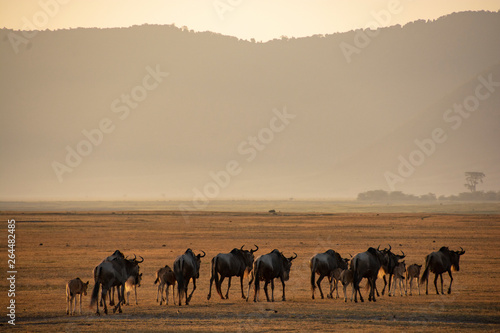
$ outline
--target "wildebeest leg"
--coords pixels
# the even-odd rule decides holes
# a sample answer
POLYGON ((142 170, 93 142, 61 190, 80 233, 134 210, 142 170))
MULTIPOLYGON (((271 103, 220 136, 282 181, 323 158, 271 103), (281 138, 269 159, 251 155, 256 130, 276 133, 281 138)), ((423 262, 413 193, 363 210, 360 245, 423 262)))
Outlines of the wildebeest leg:
POLYGON ((66 314, 69 315, 70 315, 71 311, 72 301, 71 297, 68 293, 67 296, 67 305, 66 314))
MULTIPOLYGON (((191 279, 193 280, 193 288, 188 298, 189 300, 190 301, 194 292, 196 289, 196 280, 195 278, 191 279)), ((188 305, 188 301, 186 301, 186 305, 188 305)), ((187 287, 186 289, 186 296, 187 294, 187 287)))
POLYGON ((443 280, 442 273, 438 276, 440 276, 441 288, 441 294, 444 295, 443 284, 443 280))
POLYGON ((221 275, 219 280, 218 283, 219 283, 217 287, 217 281, 216 283, 216 287, 219 292, 219 290, 221 291, 219 295, 220 295, 221 299, 224 299, 224 296, 222 294, 222 285, 225 278, 225 276, 221 275))
POLYGON ((320 286, 322 279, 323 281, 324 275, 320 274, 320 277, 318 279, 316 283, 320 292, 321 298, 322 299, 324 299, 324 296, 321 288, 321 284, 320 286))
POLYGON ((439 293, 437 285, 437 281, 439 274, 436 273, 435 276, 434 283, 437 296, 438 294, 439 296, 439 293))
POLYGON ((285 292, 285 283, 283 279, 284 278, 281 278, 282 288, 283 292, 282 301, 286 301, 285 292))
POLYGON ((338 287, 339 280, 335 279, 334 280, 334 288, 336 291, 336 299, 338 299, 339 298, 338 287))
MULTIPOLYGON (((387 284, 386 275, 383 276, 384 285, 383 289, 381 293, 383 295, 384 295, 386 287, 387 287, 387 284)), ((380 296, 378 292, 378 290, 376 290, 377 296, 380 296)), ((391 288, 388 288, 388 292, 389 294, 389 289, 391 288)), ((390 281, 389 279, 389 283, 390 285, 390 281)))
POLYGON ((451 294, 451 288, 453 280, 452 274, 450 269, 449 271, 448 269, 448 273, 450 277, 450 283, 448 291, 448 294, 451 294))
MULTIPOLYGON (((106 295, 108 291, 108 290, 105 289, 104 286, 103 286, 101 294, 101 297, 103 301, 104 314, 108 314, 107 310, 106 299, 106 295)), ((99 309, 97 306, 97 314, 99 314, 99 309)))
POLYGON ((369 302, 370 301, 376 302, 375 296, 376 280, 375 278, 371 278, 370 277, 369 282, 371 286, 371 292, 370 290, 371 300, 369 298, 369 302))
POLYGON ((362 278, 355 280, 353 279, 354 296, 354 300, 356 304, 357 302, 357 295, 359 294, 360 301, 363 302, 364 302, 364 300, 360 291, 360 289, 359 285, 362 279, 362 278))
POLYGON ((268 294, 268 286, 269 282, 266 280, 264 285, 264 289, 267 301, 270 302, 270 300, 268 294))
POLYGON ((137 296, 137 285, 134 285, 135 299, 135 304, 138 305, 137 296))
MULTIPOLYGON (((158 291, 160 295, 160 305, 162 305, 164 300, 163 293, 164 295, 165 283, 160 283, 158 287, 158 291)), ((168 287, 167 285, 167 289, 166 293, 168 294, 168 287)), ((157 302, 158 300, 158 294, 157 296, 157 302)), ((168 305, 168 302, 167 303, 168 305)))
MULTIPOLYGON (((347 284, 344 284, 343 286, 344 298, 344 302, 347 302, 347 295, 346 297, 347 289, 347 284)), ((352 302, 352 298, 351 296, 351 300, 352 302)))
POLYGON ((334 287, 332 283, 332 276, 328 276, 329 288, 329 293, 327 294, 327 298, 332 299, 330 298, 334 298, 332 296, 334 288, 334 287))
MULTIPOLYGON (((246 300, 248 301, 250 294, 251 286, 254 281, 255 276, 256 275, 252 274, 249 282, 247 294, 247 298, 246 300)), ((255 282, 254 293, 254 302, 256 302, 257 293, 258 287, 259 289, 258 281, 255 282)))
POLYGON ((227 291, 225 297, 226 299, 230 298, 227 296, 229 295, 229 291, 231 283, 231 276, 229 276, 228 279, 228 286, 227 291))
MULTIPOLYGON (((176 305, 175 298, 175 280, 174 283, 172 285, 172 291, 173 301, 174 305, 176 305)), ((168 301, 167 304, 168 306, 168 301)))
MULTIPOLYGON (((394 274, 389 274, 389 281, 387 286, 388 290, 388 296, 391 296, 390 292, 391 290, 391 283, 393 275, 394 274)), ((393 294, 394 296, 394 293, 393 294)))
POLYGON ((244 299, 246 298, 244 294, 243 285, 243 280, 244 276, 243 274, 240 278, 241 290, 243 300, 244 299))
MULTIPOLYGON (((168 305, 168 301, 169 287, 168 283, 166 283, 165 286, 166 286, 165 295, 166 304, 168 305)), ((163 296, 163 291, 162 293, 162 298, 163 296)), ((175 303, 175 298, 174 301, 175 303)))
POLYGON ((209 288, 209 292, 207 296, 207 300, 210 300, 211 296, 211 291, 213 282, 215 278, 215 277, 212 272, 212 275, 210 279, 209 288))
MULTIPOLYGON (((82 313, 82 298, 83 294, 79 294, 80 298, 79 296, 79 304, 80 302, 79 311, 80 316, 82 313)), ((75 305, 76 307, 76 304, 75 305)))
POLYGON ((116 290, 118 297, 118 302, 113 309, 113 313, 114 313, 118 310, 119 313, 122 313, 121 305, 124 300, 124 296, 125 290, 124 291, 125 286, 123 283, 122 284, 116 287, 117 288, 116 290))
POLYGON ((417 283, 418 293, 420 296, 420 287, 419 289, 420 282, 420 278, 421 277, 417 276, 417 283))
POLYGON ((114 306, 115 304, 114 300, 115 292, 115 287, 110 287, 112 288, 108 291, 109 295, 109 304, 110 306, 114 306))
POLYGON ((272 279, 271 282, 271 297, 273 303, 274 301, 274 279, 272 279))

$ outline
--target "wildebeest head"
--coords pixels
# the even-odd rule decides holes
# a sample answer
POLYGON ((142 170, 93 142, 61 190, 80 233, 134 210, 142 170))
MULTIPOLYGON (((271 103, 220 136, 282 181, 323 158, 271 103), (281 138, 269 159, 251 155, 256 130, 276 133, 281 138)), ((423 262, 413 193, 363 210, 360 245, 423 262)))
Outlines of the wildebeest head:
POLYGON ((464 254, 465 252, 461 246, 461 251, 452 251, 447 247, 442 247, 439 251, 444 253, 448 255, 450 259, 451 263, 451 269, 455 271, 459 271, 460 268, 459 265, 460 256, 464 254))
POLYGON ((297 255, 294 251, 294 256, 288 257, 288 258, 284 256, 282 252, 281 253, 281 257, 283 264, 283 279, 284 281, 288 281, 289 279, 289 275, 292 264, 292 261, 297 258, 297 255))
MULTIPOLYGON (((201 252, 203 252, 203 255, 200 254, 194 255, 194 252, 193 255, 194 257, 196 262, 197 270, 196 278, 199 278, 199 274, 201 263, 201 258, 205 257, 206 255, 206 254, 202 249, 201 252)), ((192 252, 190 249, 189 250, 192 252)))
POLYGON ((83 293, 86 297, 87 293, 87 291, 89 283, 89 281, 88 281, 84 283, 83 284, 83 288, 82 286, 83 292, 83 293))
POLYGON ((256 249, 245 250, 243 245, 240 249, 236 249, 236 248, 231 251, 231 253, 240 257, 243 261, 245 265, 245 274, 249 274, 249 273, 252 269, 254 261, 254 255, 253 253, 257 251, 259 249, 257 245, 255 245, 256 249))
POLYGON ((384 269, 386 273, 392 274, 400 259, 406 258, 405 257, 404 251, 400 250, 402 254, 403 255, 400 255, 396 254, 391 251, 392 247, 389 243, 389 248, 385 248, 382 250, 380 250, 380 246, 376 249, 382 253, 383 253, 384 259, 382 263, 384 269))

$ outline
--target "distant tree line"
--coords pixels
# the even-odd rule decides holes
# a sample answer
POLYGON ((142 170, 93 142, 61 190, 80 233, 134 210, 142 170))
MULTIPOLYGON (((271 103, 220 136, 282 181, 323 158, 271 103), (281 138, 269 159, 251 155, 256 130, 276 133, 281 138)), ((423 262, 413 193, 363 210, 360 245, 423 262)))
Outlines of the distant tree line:
POLYGON ((433 193, 421 195, 406 194, 400 191, 392 191, 390 192, 382 190, 370 190, 372 191, 363 192, 358 194, 357 199, 359 201, 391 202, 421 202, 444 201, 500 201, 500 192, 490 191, 486 192, 482 191, 470 192, 463 192, 456 195, 447 196, 443 195, 438 197, 433 193))

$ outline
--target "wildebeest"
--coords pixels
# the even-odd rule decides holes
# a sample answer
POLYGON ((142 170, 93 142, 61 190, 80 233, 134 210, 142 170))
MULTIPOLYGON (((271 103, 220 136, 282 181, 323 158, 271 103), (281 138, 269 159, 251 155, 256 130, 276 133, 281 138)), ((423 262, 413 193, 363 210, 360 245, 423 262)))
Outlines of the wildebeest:
POLYGON ((280 278, 282 285, 283 293, 282 300, 285 301, 285 281, 288 281, 292 261, 297 258, 297 254, 291 257, 285 257, 282 252, 281 252, 276 249, 268 254, 260 256, 254 263, 254 266, 251 279, 249 282, 249 289, 247 295, 247 302, 250 295, 250 288, 253 281, 254 283, 254 302, 258 301, 258 297, 260 285, 260 281, 265 281, 264 289, 268 303, 270 300, 267 288, 269 282, 271 283, 272 295, 271 299, 274 303, 274 278, 280 278))
POLYGON ((376 301, 375 296, 376 280, 381 266, 386 263, 386 257, 383 251, 370 247, 367 251, 357 254, 351 261, 351 268, 353 271, 353 278, 354 300, 356 303, 358 292, 362 303, 364 301, 359 289, 359 283, 363 278, 367 278, 370 289, 368 301, 376 301))
MULTIPOLYGON (((113 286, 118 287, 118 305, 114 306, 113 313, 117 310, 121 313, 121 304, 123 300, 124 294, 125 283, 130 276, 139 277, 139 264, 145 260, 141 257, 140 262, 135 255, 133 259, 120 258, 116 258, 110 261, 105 260, 97 266, 94 277, 95 283, 91 299, 91 307, 97 303, 100 285, 102 288, 101 296, 103 301, 104 311, 107 315, 106 294, 113 286)), ((96 314, 100 315, 98 303, 97 306, 96 314)))
POLYGON ((403 284, 403 279, 405 279, 406 266, 405 261, 402 261, 397 264, 394 268, 393 272, 394 276, 393 279, 392 296, 396 296, 395 295, 396 288, 399 282, 400 293, 402 297, 403 295, 403 287, 406 296, 406 290, 404 282, 403 284))
POLYGON ((255 245, 256 249, 244 250, 243 246, 239 249, 235 248, 229 253, 220 253, 212 259, 211 266, 211 274, 209 292, 207 299, 208 301, 211 297, 211 291, 213 282, 215 282, 216 291, 222 299, 228 299, 231 282, 231 277, 234 276, 240 277, 240 281, 242 298, 245 299, 243 288, 243 279, 252 271, 254 260, 254 252, 258 251, 258 246, 255 245), (228 278, 228 288, 225 297, 222 294, 221 288, 223 282, 226 277, 228 278))
POLYGON ((87 294, 87 289, 90 281, 83 283, 81 279, 78 277, 69 281, 66 285, 66 291, 67 305, 66 314, 71 315, 75 313, 77 304, 77 297, 79 294, 79 302, 80 306, 79 313, 80 315, 82 312, 82 294, 86 296, 87 294), (74 305, 72 309, 72 307, 74 299, 74 305))
MULTIPOLYGON (((382 266, 382 268, 385 273, 383 276, 384 286, 382 290, 382 295, 384 295, 386 287, 389 289, 387 291, 389 296, 390 296, 391 283, 395 268, 399 262, 399 260, 405 258, 404 252, 401 249, 402 255, 398 255, 391 252, 392 247, 389 243, 389 248, 382 251, 386 257, 385 262, 382 266), (386 275, 389 275, 389 281, 386 280, 386 275)), ((377 294, 378 297, 378 291, 377 294)))
POLYGON ((172 295, 174 304, 175 306, 175 293, 174 293, 176 281, 175 275, 172 269, 168 265, 164 265, 166 266, 157 270, 155 279, 154 284, 158 284, 157 297, 156 301, 158 302, 158 296, 160 296, 160 306, 163 302, 165 299, 168 306, 168 295, 170 286, 172 286, 172 295), (163 290, 166 289, 165 294, 166 298, 163 298, 163 290))
POLYGON ((125 285, 126 305, 130 305, 129 301, 129 297, 131 292, 134 291, 135 295, 135 304, 138 305, 137 296, 137 287, 140 287, 140 283, 142 278, 142 273, 141 273, 137 276, 130 276, 125 283, 125 285))
MULTIPOLYGON (((347 286, 351 284, 352 286, 353 282, 353 273, 352 269, 348 268, 349 269, 346 269, 341 272, 339 280, 342 282, 344 295, 344 301, 347 302, 347 295, 346 297, 347 291, 347 286)), ((354 287, 352 287, 351 297, 350 299, 352 303, 354 293, 355 291, 354 287)))
POLYGON ((188 305, 196 288, 196 279, 199 278, 199 273, 201 261, 201 258, 207 254, 203 251, 203 255, 199 254, 195 255, 192 250, 188 248, 185 253, 177 258, 174 262, 174 273, 178 284, 178 288, 179 306, 181 306, 182 297, 185 295, 186 299, 186 305, 188 305), (189 296, 187 296, 187 289, 189 282, 192 278, 193 282, 193 290, 189 296))
POLYGON ((406 270, 406 288, 408 291, 408 282, 409 284, 409 295, 412 295, 412 287, 413 279, 417 279, 418 294, 420 295, 420 287, 419 289, 420 281, 420 272, 422 265, 413 264, 409 266, 408 266, 406 270))
MULTIPOLYGON (((322 299, 324 299, 324 295, 321 288, 321 282, 325 276, 328 278, 330 285, 330 291, 327 297, 332 298, 333 289, 332 281, 334 278, 334 271, 338 268, 342 269, 347 269, 347 265, 346 261, 340 255, 340 254, 331 249, 323 253, 316 254, 310 261, 311 279, 312 299, 314 299, 314 292, 317 284, 322 299), (320 277, 315 281, 316 274, 320 277)), ((338 297, 338 290, 337 295, 338 297)))
MULTIPOLYGON (((125 258, 124 254, 120 251, 119 250, 115 250, 113 254, 105 258, 101 263, 107 261, 112 261, 112 260, 121 258, 121 259, 125 258)), ((108 292, 109 302, 110 307, 115 305, 114 300, 114 296, 116 287, 112 287, 108 292)), ((93 271, 94 280, 95 278, 95 273, 98 266, 96 266, 93 271)), ((103 306, 103 302, 102 297, 100 301, 100 306, 103 306)))
POLYGON ((464 254, 465 252, 462 247, 460 251, 452 251, 447 247, 441 247, 439 251, 433 252, 426 256, 425 265, 425 269, 422 275, 421 279, 421 283, 426 282, 426 294, 428 294, 428 281, 429 271, 435 274, 434 284, 435 286, 436 292, 439 296, 437 285, 437 279, 440 275, 441 285, 441 292, 444 296, 443 287, 443 279, 442 275, 444 272, 448 272, 450 279, 450 283, 448 291, 449 295, 451 292, 451 288, 453 280, 452 274, 452 270, 459 271, 459 262, 460 256, 464 254))

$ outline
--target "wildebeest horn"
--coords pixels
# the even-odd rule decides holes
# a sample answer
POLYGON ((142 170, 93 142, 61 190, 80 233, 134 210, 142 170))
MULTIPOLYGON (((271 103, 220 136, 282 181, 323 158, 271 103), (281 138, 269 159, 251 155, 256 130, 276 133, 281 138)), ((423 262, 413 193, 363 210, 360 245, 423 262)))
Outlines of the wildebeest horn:
POLYGON ((201 250, 202 253, 203 251, 203 255, 200 255, 199 253, 200 258, 207 256, 206 255, 205 251, 201 250))
POLYGON ((463 255, 465 253, 465 249, 464 251, 462 247, 460 247, 461 249, 461 251, 457 251, 457 252, 459 255, 463 255))
POLYGON ((251 249, 250 252, 252 253, 258 251, 259 247, 255 244, 253 245, 257 248, 255 250, 251 249))
POLYGON ((401 250, 399 250, 403 253, 402 254, 403 259, 405 256, 404 252, 401 250))
POLYGON ((386 251, 391 251, 392 247, 389 243, 389 249, 386 251))
POLYGON ((145 259, 141 256, 140 255, 141 260, 140 261, 136 260, 135 259, 136 263, 142 263, 144 260, 145 259))
POLYGON ((136 255, 134 253, 134 258, 129 260, 134 261, 136 260, 136 255))
POLYGON ((290 261, 296 259, 297 258, 297 254, 294 252, 295 257, 294 255, 294 257, 290 257, 290 261))
POLYGON ((243 246, 239 249, 242 250, 243 250, 244 245, 241 245, 243 246))
POLYGON ((377 248, 377 251, 380 251, 380 244, 377 248))
POLYGON ((353 258, 352 254, 348 253, 349 254, 351 258, 353 258))

